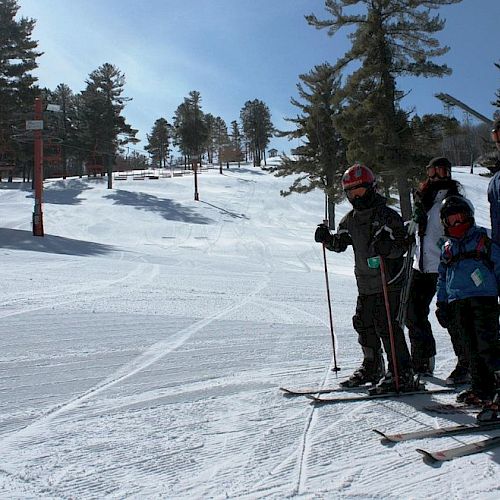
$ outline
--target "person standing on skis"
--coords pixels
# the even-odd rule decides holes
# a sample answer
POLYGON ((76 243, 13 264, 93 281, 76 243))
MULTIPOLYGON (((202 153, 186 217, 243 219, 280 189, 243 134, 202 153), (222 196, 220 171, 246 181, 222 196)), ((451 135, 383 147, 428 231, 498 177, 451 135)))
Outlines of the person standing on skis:
MULTIPOLYGON (((451 162, 445 157, 432 158, 426 168, 427 179, 420 184, 415 194, 415 203, 413 219, 417 225, 416 234, 416 246, 409 292, 406 320, 409 335, 414 372, 424 376, 433 374, 436 344, 428 317, 431 303, 435 295, 440 260, 441 248, 446 239, 440 217, 441 202, 448 197, 459 194, 460 184, 451 178, 451 162)), ((456 366, 447 379, 447 383, 451 385, 467 383, 470 379, 469 365, 465 349, 453 321, 446 325, 442 324, 449 331, 453 348, 458 360, 456 366)))
POLYGON ((498 338, 498 300, 500 284, 500 247, 488 237, 486 229, 475 225, 474 210, 470 201, 461 196, 451 196, 443 201, 440 211, 440 216, 448 239, 442 248, 437 287, 437 306, 436 315, 446 318, 455 317, 470 360, 471 387, 457 395, 457 402, 494 409, 494 403, 498 414, 498 392, 500 388, 500 342, 498 338))
POLYGON ((340 383, 345 387, 354 387, 369 384, 377 384, 374 392, 391 392, 397 389, 394 373, 390 339, 380 270, 376 260, 381 257, 384 259, 393 332, 400 391, 411 391, 417 389, 418 382, 414 379, 410 356, 403 331, 395 320, 401 286, 403 255, 406 249, 404 225, 401 216, 395 211, 387 206, 386 199, 376 192, 376 184, 373 172, 365 165, 355 164, 344 172, 342 180, 342 187, 353 208, 340 221, 337 233, 332 235, 326 225, 320 224, 315 231, 315 241, 324 244, 327 249, 336 252, 343 252, 352 244, 355 260, 355 274, 358 291, 356 310, 353 320, 353 325, 358 334, 358 341, 363 351, 363 362, 347 381, 340 383), (381 342, 387 355, 389 369, 385 374, 381 342))

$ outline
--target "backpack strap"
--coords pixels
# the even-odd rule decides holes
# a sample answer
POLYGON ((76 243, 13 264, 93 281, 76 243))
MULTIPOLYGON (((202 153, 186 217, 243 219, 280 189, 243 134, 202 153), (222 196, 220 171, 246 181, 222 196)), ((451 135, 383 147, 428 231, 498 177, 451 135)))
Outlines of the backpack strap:
POLYGON ((446 242, 444 252, 443 261, 445 265, 449 266, 456 262, 467 259, 482 260, 489 269, 493 269, 494 265, 491 259, 491 252, 492 240, 485 233, 479 238, 475 250, 464 252, 460 252, 455 255, 451 255, 451 247, 446 242))

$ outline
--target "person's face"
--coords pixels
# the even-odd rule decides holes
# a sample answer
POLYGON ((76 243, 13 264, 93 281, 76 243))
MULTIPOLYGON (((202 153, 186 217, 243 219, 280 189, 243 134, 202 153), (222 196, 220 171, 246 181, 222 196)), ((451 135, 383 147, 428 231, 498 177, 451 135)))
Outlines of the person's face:
POLYGON ((500 129, 493 129, 491 133, 491 137, 492 139, 495 143, 497 149, 500 153, 500 129))
POLYGON ((427 167, 427 177, 432 181, 440 180, 448 178, 448 172, 446 168, 447 167, 439 166, 430 166, 432 167, 427 167))
POLYGON ((363 197, 366 193, 367 192, 367 188, 363 186, 360 186, 349 189, 346 190, 346 194, 349 200, 354 200, 354 199, 363 197))

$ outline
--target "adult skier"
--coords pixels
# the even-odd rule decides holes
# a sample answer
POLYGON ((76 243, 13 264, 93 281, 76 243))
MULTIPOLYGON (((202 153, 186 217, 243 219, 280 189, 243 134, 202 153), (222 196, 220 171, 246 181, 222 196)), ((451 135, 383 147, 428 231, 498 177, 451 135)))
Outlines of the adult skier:
POLYGON ((491 136, 496 145, 498 152, 498 158, 493 167, 489 167, 490 172, 494 174, 489 183, 488 188, 488 200, 490 204, 490 212, 492 233, 491 234, 493 240, 498 244, 500 244, 500 118, 495 120, 491 136))
MULTIPOLYGON (((417 224, 416 237, 416 246, 407 307, 406 324, 408 328, 414 372, 424 376, 433 374, 436 344, 428 317, 431 303, 436 292, 441 250, 446 238, 440 218, 440 205, 447 197, 459 194, 460 184, 451 178, 451 162, 445 157, 432 158, 426 168, 426 179, 420 185, 415 195, 414 219, 417 224)), ((453 321, 447 325, 454 351, 457 357, 457 364, 446 380, 449 385, 467 383, 470 379, 468 361, 465 349, 453 321)))
POLYGON ((443 201, 440 212, 441 219, 448 239, 442 248, 437 289, 437 308, 436 315, 445 319, 453 316, 457 318, 457 324, 470 358, 471 387, 457 395, 457 401, 473 405, 483 405, 489 408, 496 403, 498 409, 498 392, 500 388, 500 343, 498 337, 498 301, 500 282, 500 247, 488 237, 486 229, 475 225, 473 208, 469 200, 461 196, 451 196, 443 201), (491 403, 495 396, 497 402, 491 403))
POLYGON ((387 318, 382 285, 381 272, 377 265, 377 256, 384 258, 388 290, 388 294, 393 332, 400 391, 411 391, 418 388, 418 382, 414 379, 410 356, 403 332, 395 320, 401 287, 403 255, 406 249, 404 224, 398 213, 386 205, 386 199, 376 192, 376 184, 373 172, 366 165, 354 164, 343 174, 342 187, 353 208, 340 221, 337 232, 332 235, 326 225, 320 224, 315 231, 315 241, 323 243, 327 249, 336 252, 343 252, 352 244, 355 260, 354 268, 358 291, 356 310, 353 320, 353 325, 363 352, 363 362, 347 381, 340 384, 345 387, 361 386, 369 383, 376 384, 375 393, 390 392, 397 390, 396 385, 387 318), (387 354, 389 370, 384 374, 384 361, 381 348, 381 341, 387 354))

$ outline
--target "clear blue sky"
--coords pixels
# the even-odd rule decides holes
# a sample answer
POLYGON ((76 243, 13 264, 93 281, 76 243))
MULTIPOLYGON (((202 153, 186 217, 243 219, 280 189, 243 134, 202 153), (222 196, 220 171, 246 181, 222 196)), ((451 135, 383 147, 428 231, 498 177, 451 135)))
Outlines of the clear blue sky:
MULTIPOLYGON (((67 83, 75 93, 81 91, 90 72, 106 62, 116 65, 126 76, 125 94, 132 98, 124 113, 132 126, 139 129, 140 149, 156 118, 165 117, 171 122, 175 110, 192 89, 201 91, 203 111, 224 118, 228 125, 238 117, 245 101, 257 98, 263 100, 270 108, 273 122, 277 128, 287 129, 283 117, 295 116, 297 109, 290 104, 290 97, 295 96, 299 74, 306 73, 316 65, 326 61, 334 63, 348 47, 344 32, 330 38, 324 30, 317 30, 307 25, 303 15, 314 13, 320 18, 326 17, 323 0, 18 0, 21 15, 38 20, 33 35, 44 55, 39 58, 39 84, 53 89, 60 83, 67 83)), ((490 118, 496 109, 490 104, 500 86, 500 71, 493 64, 500 61, 498 36, 500 16, 500 0, 464 0, 458 4, 444 7, 438 12, 447 20, 445 28, 437 37, 452 50, 436 62, 446 62, 454 71, 450 77, 407 79, 399 82, 400 87, 410 92, 404 102, 408 109, 414 108, 418 114, 443 111, 442 105, 433 94, 445 91, 490 118)), ((297 145, 284 139, 272 139, 270 146, 285 151, 297 145)), ((462 112, 456 110, 455 117, 463 118, 462 112)))

